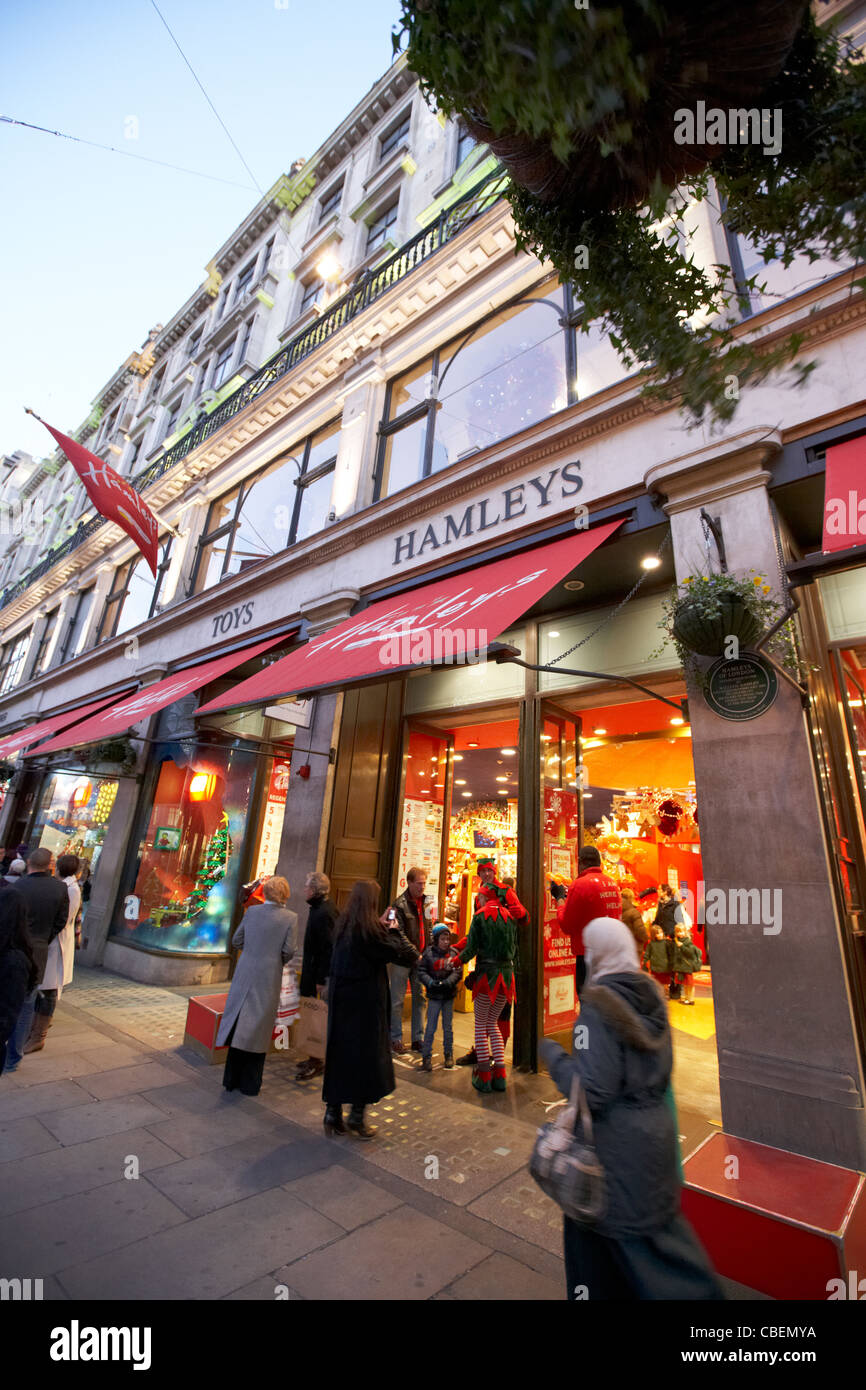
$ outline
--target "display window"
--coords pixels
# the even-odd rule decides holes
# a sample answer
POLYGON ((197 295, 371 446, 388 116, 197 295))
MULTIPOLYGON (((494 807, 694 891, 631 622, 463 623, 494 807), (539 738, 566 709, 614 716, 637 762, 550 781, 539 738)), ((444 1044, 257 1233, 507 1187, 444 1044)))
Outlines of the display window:
POLYGON ((560 927, 557 914, 557 904, 550 891, 551 882, 569 886, 577 874, 577 855, 581 840, 581 812, 577 768, 577 753, 580 721, 545 702, 540 735, 539 763, 541 788, 542 872, 544 882, 542 936, 542 1029, 546 1036, 566 1035, 560 1041, 570 1043, 571 1030, 577 1017, 576 960, 570 941, 560 927))
POLYGON ((32 848, 47 848, 56 856, 66 853, 74 854, 90 865, 91 873, 96 870, 119 785, 116 779, 98 778, 85 773, 58 771, 48 777, 43 787, 29 839, 32 848))
POLYGON ((115 922, 113 937, 132 944, 176 952, 226 953, 237 904, 256 758, 251 750, 215 747, 200 751, 188 764, 178 765, 171 757, 162 761, 150 806, 145 809, 137 856, 127 879, 120 920, 115 922))

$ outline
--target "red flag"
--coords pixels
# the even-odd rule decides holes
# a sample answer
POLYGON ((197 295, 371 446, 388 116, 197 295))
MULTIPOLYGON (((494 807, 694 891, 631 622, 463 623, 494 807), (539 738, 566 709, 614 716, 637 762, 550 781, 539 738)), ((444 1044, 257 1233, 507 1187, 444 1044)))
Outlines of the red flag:
POLYGON ((91 501, 99 514, 118 525, 136 544, 156 577, 158 550, 158 523, 156 517, 134 489, 108 464, 64 434, 41 421, 53 436, 80 478, 91 501))

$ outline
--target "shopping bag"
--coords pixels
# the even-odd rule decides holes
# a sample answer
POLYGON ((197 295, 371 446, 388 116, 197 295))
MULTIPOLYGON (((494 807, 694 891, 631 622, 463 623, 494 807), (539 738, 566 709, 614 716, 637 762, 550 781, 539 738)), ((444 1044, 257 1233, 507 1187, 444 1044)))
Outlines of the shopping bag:
POLYGON ((297 1050, 313 1058, 324 1059, 326 1050, 327 1034, 328 1006, 324 1000, 304 997, 300 999, 300 1012, 296 1031, 295 1046, 297 1050))
POLYGON ((530 1175, 548 1196, 552 1198, 571 1220, 582 1226, 592 1227, 598 1223, 606 1208, 606 1179, 593 1142, 591 1114, 579 1080, 576 1075, 572 1082, 569 1104, 554 1121, 539 1128, 529 1164, 530 1175))
POLYGON ((300 996, 297 976, 289 961, 283 968, 279 1003, 275 1021, 274 1036, 285 1036, 286 1030, 297 1021, 299 1013, 300 996))

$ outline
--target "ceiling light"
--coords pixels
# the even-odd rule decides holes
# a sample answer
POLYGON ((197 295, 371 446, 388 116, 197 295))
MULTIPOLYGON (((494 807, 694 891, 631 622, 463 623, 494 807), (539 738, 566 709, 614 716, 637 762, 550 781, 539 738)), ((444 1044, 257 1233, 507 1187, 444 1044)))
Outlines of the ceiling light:
POLYGON ((551 630, 548 634, 548 638, 557 638, 560 636, 560 632, 557 630, 551 630))
POLYGON ((656 569, 660 567, 662 562, 657 555, 646 555, 641 561, 641 566, 643 569, 648 571, 656 569))
POLYGON ((564 588, 569 591, 580 591, 585 587, 583 582, 578 580, 569 580, 564 583, 564 588))
POLYGON ((552 736, 544 734, 540 736, 542 742, 548 742, 552 741, 552 736))
POLYGON ((461 786, 466 786, 466 779, 456 779, 456 785, 461 786))
POLYGON ((592 730, 594 735, 603 736, 607 734, 606 728, 602 727, 597 727, 592 730))
POLYGON ((470 748, 475 748, 479 747, 478 741, 469 741, 467 745, 470 748))
POLYGON ((583 799, 592 799, 592 793, 584 792, 583 795, 583 799))
POLYGON ((464 797, 471 797, 472 793, 468 791, 465 791, 460 794, 464 797))
POLYGON ((501 795, 506 795, 508 794, 506 789, 500 789, 502 788, 498 789, 498 794, 501 795))
POLYGON ((458 753, 453 753, 453 761, 462 761, 464 756, 458 753))
POLYGON ((430 788, 421 788, 421 795, 432 795, 432 792, 430 788))
POLYGON ((676 726, 683 726, 685 722, 684 718, 680 717, 674 717, 669 720, 671 725, 676 726))
POLYGON ((507 776, 497 776, 495 780, 498 782, 506 782, 509 780, 507 776))

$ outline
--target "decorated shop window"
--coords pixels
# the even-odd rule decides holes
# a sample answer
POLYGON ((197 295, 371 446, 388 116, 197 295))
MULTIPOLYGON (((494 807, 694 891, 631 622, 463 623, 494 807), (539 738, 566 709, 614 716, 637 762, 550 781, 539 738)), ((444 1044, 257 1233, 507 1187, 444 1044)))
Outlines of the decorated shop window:
POLYGON ((73 854, 89 864, 92 872, 97 868, 119 784, 113 779, 97 778, 85 773, 57 772, 50 777, 44 787, 30 840, 33 847, 48 848, 54 855, 73 854))

